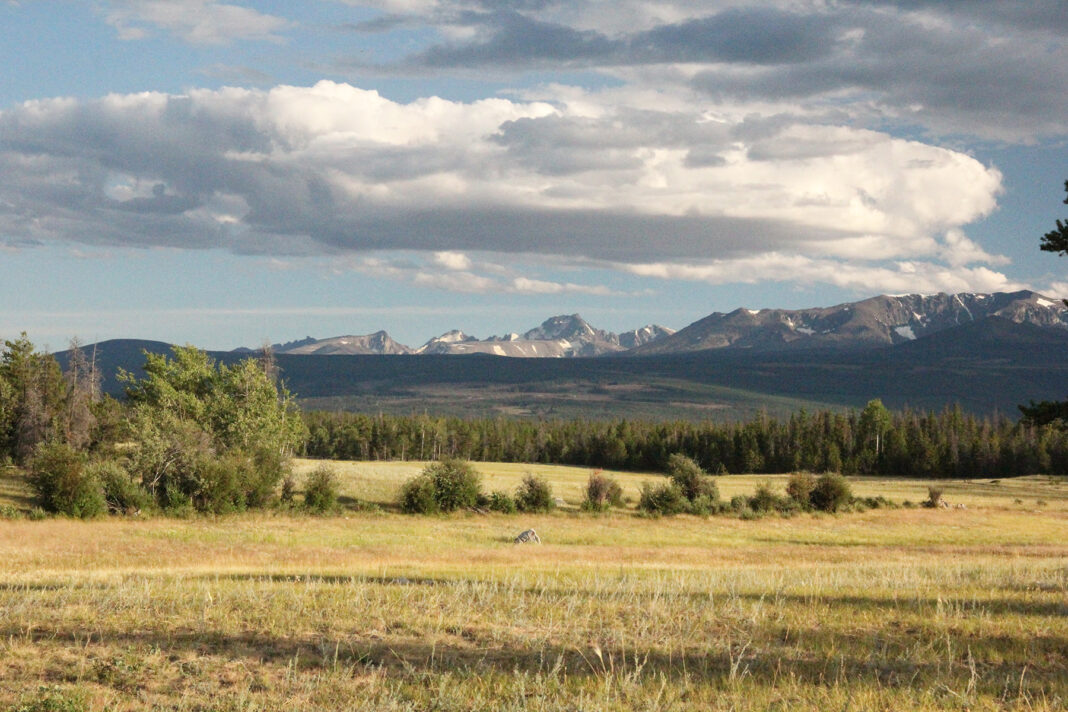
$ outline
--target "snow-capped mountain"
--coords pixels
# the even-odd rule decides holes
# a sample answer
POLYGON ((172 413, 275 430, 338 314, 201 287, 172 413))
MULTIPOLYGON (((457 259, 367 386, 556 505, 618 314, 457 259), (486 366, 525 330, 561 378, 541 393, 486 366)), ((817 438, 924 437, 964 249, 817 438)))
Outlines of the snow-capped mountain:
POLYGON ((991 317, 999 317, 1018 323, 1027 323, 1046 328, 1068 328, 1068 308, 1061 302, 1030 291, 1016 293, 932 295, 880 296, 830 307, 795 310, 769 309, 758 310, 738 309, 728 313, 716 312, 667 337, 635 348, 630 353, 637 356, 729 348, 768 350, 803 348, 867 348, 899 344, 954 327, 991 317))
POLYGON ((593 357, 617 353, 638 356, 682 353, 723 348, 767 351, 816 348, 861 349, 897 345, 952 328, 993 317, 1044 328, 1068 330, 1068 308, 1060 301, 1029 291, 1009 293, 878 296, 856 302, 809 309, 737 309, 728 313, 715 312, 676 332, 655 324, 619 334, 595 328, 577 314, 553 316, 533 329, 480 339, 456 329, 431 339, 415 350, 396 342, 384 331, 362 336, 343 336, 320 340, 308 338, 274 347, 278 354, 431 354, 448 355, 481 354, 512 357, 539 358, 593 357))
POLYGON ((319 340, 309 338, 298 342, 298 346, 276 348, 276 353, 297 354, 332 355, 365 355, 370 354, 391 355, 412 353, 410 348, 393 340, 385 330, 366 335, 348 335, 319 340))
POLYGON ((423 354, 472 354, 476 353, 516 357, 551 357, 558 358, 599 356, 623 351, 640 343, 646 343, 673 332, 669 329, 654 324, 619 335, 593 327, 578 314, 553 316, 540 325, 521 334, 510 333, 481 340, 453 331, 430 340, 415 352, 423 354))

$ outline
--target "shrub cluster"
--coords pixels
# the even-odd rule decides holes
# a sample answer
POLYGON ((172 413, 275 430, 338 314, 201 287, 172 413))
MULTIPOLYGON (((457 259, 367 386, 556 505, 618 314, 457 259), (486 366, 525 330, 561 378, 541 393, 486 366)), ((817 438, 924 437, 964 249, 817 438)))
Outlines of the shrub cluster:
POLYGON ((484 500, 481 487, 481 476, 469 462, 449 458, 428 464, 420 475, 407 481, 401 488, 400 499, 400 507, 405 513, 422 514, 447 513, 463 508, 475 508, 484 500))
MULTIPOLYGON (((833 513, 845 509, 854 503, 851 487, 845 477, 838 473, 832 472, 825 473, 817 477, 808 472, 795 472, 789 479, 786 486, 786 497, 780 497, 773 508, 781 512, 811 511, 815 510, 833 513)), ((761 497, 761 503, 766 506, 776 496, 769 491, 764 493, 757 492, 761 497)), ((761 511, 754 506, 754 511, 761 511)))
POLYGON ((648 483, 643 484, 638 506, 641 511, 653 515, 673 515, 683 513, 690 513, 704 515, 717 513, 722 509, 715 481, 693 460, 680 454, 673 454, 668 461, 669 482, 655 486, 648 483))
POLYGON ((550 483, 543 477, 529 472, 524 476, 514 495, 501 491, 495 491, 487 495, 483 494, 481 476, 469 462, 456 459, 445 459, 427 465, 422 472, 402 485, 399 497, 399 505, 403 512, 414 514, 426 514, 447 513, 466 508, 473 509, 485 508, 502 513, 529 512, 548 512, 556 507, 550 483))

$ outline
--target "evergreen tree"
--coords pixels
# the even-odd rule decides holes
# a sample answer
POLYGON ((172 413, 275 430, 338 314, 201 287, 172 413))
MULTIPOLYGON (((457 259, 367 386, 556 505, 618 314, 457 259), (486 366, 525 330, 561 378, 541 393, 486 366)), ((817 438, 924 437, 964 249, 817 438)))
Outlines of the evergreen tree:
MULTIPOLYGON (((1068 255, 1068 224, 1058 219, 1056 222, 1056 229, 1046 233, 1042 238, 1040 250, 1053 252, 1063 255, 1068 255)), ((1068 193, 1068 179, 1065 182, 1065 189, 1068 193)), ((1068 205, 1068 196, 1063 202, 1068 205)))

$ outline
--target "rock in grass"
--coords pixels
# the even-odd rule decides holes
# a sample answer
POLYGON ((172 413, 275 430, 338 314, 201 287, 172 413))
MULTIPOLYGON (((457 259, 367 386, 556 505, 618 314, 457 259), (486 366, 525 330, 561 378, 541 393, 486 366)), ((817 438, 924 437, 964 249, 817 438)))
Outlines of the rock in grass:
POLYGON ((514 541, 515 544, 528 543, 541 543, 540 539, 534 529, 528 529, 519 534, 514 541))

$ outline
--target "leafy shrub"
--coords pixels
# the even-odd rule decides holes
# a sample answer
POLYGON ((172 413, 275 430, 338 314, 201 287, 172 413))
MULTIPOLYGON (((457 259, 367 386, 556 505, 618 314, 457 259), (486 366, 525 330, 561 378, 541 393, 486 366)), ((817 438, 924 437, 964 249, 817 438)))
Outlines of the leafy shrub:
POLYGON ((703 516, 721 514, 729 509, 729 505, 719 500, 706 495, 701 495, 689 503, 689 511, 693 514, 703 516))
POLYGON ((761 483, 756 489, 754 495, 749 498, 749 506, 754 512, 765 513, 778 509, 780 497, 774 493, 768 483, 761 483))
POLYGON ((295 478, 291 472, 286 474, 282 481, 279 499, 282 504, 287 506, 293 503, 297 489, 295 478))
POLYGON ((555 504, 551 486, 545 478, 528 472, 517 489, 515 500, 519 511, 531 513, 538 512, 548 512, 555 508, 555 504))
POLYGON ((91 462, 87 467, 87 472, 100 482, 108 511, 115 514, 131 514, 151 508, 154 503, 148 492, 141 487, 121 464, 114 460, 91 462))
POLYGON ((623 507, 623 489, 616 480, 595 471, 590 476, 587 483, 585 497, 582 504, 582 509, 589 511, 604 511, 612 507, 623 507))
POLYGON ((291 460, 278 452, 265 449, 255 450, 251 455, 244 455, 250 466, 244 470, 245 475, 243 486, 246 505, 250 508, 261 508, 267 506, 272 500, 278 486, 287 476, 291 476, 291 460))
POLYGON ((689 511, 690 504, 683 491, 674 481, 656 486, 644 482, 642 488, 638 508, 645 513, 659 515, 673 515, 689 511))
POLYGON ((444 512, 450 512, 461 508, 477 506, 481 493, 481 476, 470 463, 457 459, 449 458, 427 466, 423 472, 433 478, 435 495, 439 509, 444 512))
POLYGON ((65 444, 46 442, 37 446, 31 467, 30 482, 42 507, 47 511, 82 518, 91 518, 104 514, 107 508, 100 482, 86 469, 86 457, 65 444))
POLYGON ((238 456, 224 456, 224 457, 205 459, 198 463, 195 472, 196 486, 187 493, 197 511, 218 514, 224 514, 243 511, 247 508, 246 483, 252 476, 250 463, 238 456))
POLYGON ((810 472, 797 472, 792 474, 788 480, 786 487, 786 491, 787 495, 803 507, 809 507, 811 504, 811 494, 816 486, 816 479, 810 472))
POLYGON ((811 503, 817 509, 828 512, 836 512, 852 501, 852 492, 849 483, 842 475, 835 473, 825 473, 818 478, 810 496, 811 503))
POLYGON ((512 514, 518 511, 515 499, 507 493, 502 491, 494 491, 489 495, 487 505, 490 510, 507 514, 512 514))
POLYGON ((335 510, 338 504, 339 485, 335 471, 329 466, 324 464, 315 468, 307 477, 305 482, 304 505, 309 511, 320 514, 326 513, 335 510))
POLYGON ((402 485, 399 498, 402 511, 411 514, 432 514, 440 512, 435 493, 434 479, 425 472, 407 481, 402 485))
POLYGON ((672 480, 682 491, 686 499, 692 502, 700 497, 708 497, 715 501, 719 499, 718 489, 714 480, 692 459, 677 453, 669 457, 667 471, 672 480))
POLYGON ((23 518, 23 514, 19 509, 12 505, 6 503, 1 505, 0 506, 0 519, 14 520, 23 518))
POLYGON ((401 490, 400 503, 402 510, 409 513, 424 513, 451 512, 461 508, 478 506, 484 498, 481 489, 481 476, 468 462, 450 458, 428 464, 421 474, 405 483, 401 490))

